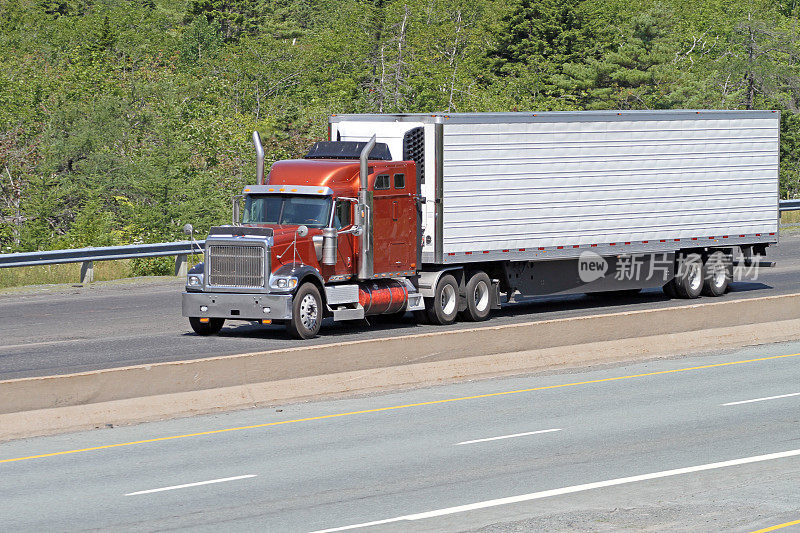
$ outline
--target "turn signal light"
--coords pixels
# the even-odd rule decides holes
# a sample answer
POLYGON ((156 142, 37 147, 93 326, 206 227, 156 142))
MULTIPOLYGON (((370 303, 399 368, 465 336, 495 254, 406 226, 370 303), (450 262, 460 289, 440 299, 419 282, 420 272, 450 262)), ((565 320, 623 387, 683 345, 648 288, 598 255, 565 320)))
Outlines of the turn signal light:
POLYGON ((262 318, 261 323, 267 325, 272 323, 272 320, 270 319, 263 319, 262 318))
POLYGON ((207 323, 209 322, 209 318, 201 318, 200 317, 199 322, 203 323, 207 323))

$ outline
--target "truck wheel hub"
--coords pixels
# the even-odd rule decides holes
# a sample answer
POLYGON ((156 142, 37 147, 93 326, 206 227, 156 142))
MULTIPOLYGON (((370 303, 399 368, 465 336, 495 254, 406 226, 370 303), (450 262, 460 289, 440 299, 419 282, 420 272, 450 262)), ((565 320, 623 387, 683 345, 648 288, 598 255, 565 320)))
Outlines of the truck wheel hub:
POLYGON ((302 299, 300 306, 300 315, 301 321, 304 327, 310 330, 315 328, 318 317, 318 306, 315 298, 312 295, 308 294, 302 299))

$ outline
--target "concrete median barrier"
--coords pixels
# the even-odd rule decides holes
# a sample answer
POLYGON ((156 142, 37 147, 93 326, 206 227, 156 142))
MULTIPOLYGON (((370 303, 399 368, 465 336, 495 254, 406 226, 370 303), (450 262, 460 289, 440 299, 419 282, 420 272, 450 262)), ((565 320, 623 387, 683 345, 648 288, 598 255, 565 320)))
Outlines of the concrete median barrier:
POLYGON ((252 406, 283 403, 314 397, 348 394, 485 376, 530 372, 561 366, 579 366, 638 359, 686 352, 800 339, 800 293, 771 297, 700 303, 677 307, 617 313, 498 326, 488 326, 400 337, 376 339, 112 369, 64 375, 0 381, 0 440, 12 438, 252 406))

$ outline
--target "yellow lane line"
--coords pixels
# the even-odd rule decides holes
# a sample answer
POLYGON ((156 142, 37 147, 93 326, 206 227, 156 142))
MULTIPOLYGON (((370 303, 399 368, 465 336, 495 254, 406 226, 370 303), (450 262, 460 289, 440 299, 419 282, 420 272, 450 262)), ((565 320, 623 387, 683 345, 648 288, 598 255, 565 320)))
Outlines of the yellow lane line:
POLYGON ((215 430, 114 444, 21 457, 0 460, 0 463, 6 463, 63 455, 150 443, 252 429, 356 415, 380 412, 461 401, 517 394, 545 390, 616 381, 659 375, 670 374, 772 360, 799 356, 799 353, 744 360, 638 374, 531 388, 430 401, 325 415, 215 430))
POLYGON ((796 525, 800 524, 800 520, 795 520, 797 521, 793 521, 781 524, 776 525, 762 529, 757 530, 750 533, 764 533, 784 528, 789 526, 796 525))

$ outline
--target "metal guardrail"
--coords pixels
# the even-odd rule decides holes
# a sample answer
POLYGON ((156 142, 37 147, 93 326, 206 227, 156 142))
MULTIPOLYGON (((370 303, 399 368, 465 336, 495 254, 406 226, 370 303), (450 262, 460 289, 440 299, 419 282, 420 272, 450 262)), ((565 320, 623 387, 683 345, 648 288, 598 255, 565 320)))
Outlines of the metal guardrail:
POLYGON ((0 254, 0 268, 71 263, 82 262, 81 273, 81 282, 86 283, 93 281, 93 261, 100 261, 149 257, 176 256, 176 263, 175 272, 177 276, 186 275, 187 261, 187 256, 191 254, 202 254, 205 241, 180 241, 169 243, 137 244, 132 245, 71 249, 4 254, 0 254))
POLYGON ((779 200, 779 208, 780 212, 800 210, 800 199, 796 199, 792 200, 779 200))
MULTIPOLYGON (((176 266, 175 271, 177 276, 186 275, 187 259, 188 254, 202 253, 205 241, 200 241, 184 241, 168 243, 141 244, 109 247, 100 247, 6 254, 0 254, 0 268, 55 264, 79 262, 83 264, 81 270, 81 281, 85 283, 93 281, 93 261, 124 259, 143 257, 176 256, 176 266)), ((779 200, 779 212, 800 210, 800 199, 792 200, 779 200)))

